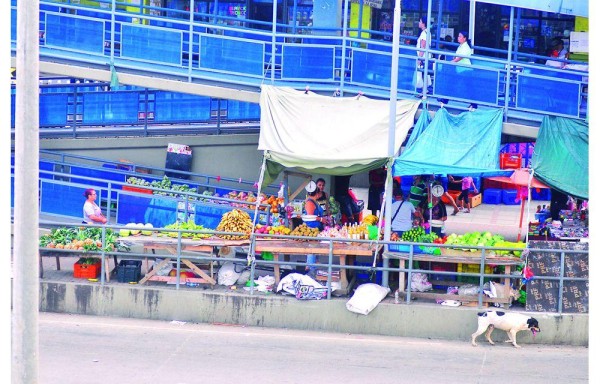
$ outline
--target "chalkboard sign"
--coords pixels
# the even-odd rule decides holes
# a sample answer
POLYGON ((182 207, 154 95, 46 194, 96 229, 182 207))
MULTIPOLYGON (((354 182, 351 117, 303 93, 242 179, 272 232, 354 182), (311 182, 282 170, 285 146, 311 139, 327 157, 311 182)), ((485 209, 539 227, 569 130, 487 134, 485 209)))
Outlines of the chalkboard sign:
MULTIPOLYGON (((556 241, 529 241, 530 251, 527 266, 536 277, 549 276, 560 277, 561 262, 561 250, 576 250, 589 251, 588 243, 556 241), (552 252, 542 252, 538 249, 552 249, 552 252)), ((526 311, 549 312, 558 312, 559 306, 559 280, 532 280, 526 284, 527 297, 526 306, 526 311)), ((562 296, 562 313, 589 313, 589 281, 564 281, 562 296)), ((565 253, 564 277, 589 278, 589 253, 565 253)))
MULTIPOLYGON (((185 145, 169 143, 167 150, 166 163, 165 168, 172 170, 176 170, 188 172, 191 172, 192 162, 192 152, 189 146, 185 145)), ((165 171, 165 175, 170 178, 189 179, 189 175, 187 174, 169 171, 165 171)))

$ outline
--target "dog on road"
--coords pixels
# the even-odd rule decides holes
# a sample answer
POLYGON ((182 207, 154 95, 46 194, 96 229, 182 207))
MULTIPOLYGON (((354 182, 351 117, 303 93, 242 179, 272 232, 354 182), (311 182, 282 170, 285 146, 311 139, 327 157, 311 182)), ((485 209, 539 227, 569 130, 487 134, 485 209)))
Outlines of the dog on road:
POLYGON ((486 332, 486 337, 490 344, 494 345, 494 343, 491 339, 491 334, 495 328, 505 331, 509 338, 506 342, 512 343, 514 347, 520 348, 516 341, 517 332, 529 329, 532 332, 534 339, 537 332, 540 332, 538 321, 534 318, 523 314, 489 310, 491 311, 487 311, 478 313, 478 328, 475 333, 472 334, 472 345, 477 347, 476 338, 483 333, 486 332))

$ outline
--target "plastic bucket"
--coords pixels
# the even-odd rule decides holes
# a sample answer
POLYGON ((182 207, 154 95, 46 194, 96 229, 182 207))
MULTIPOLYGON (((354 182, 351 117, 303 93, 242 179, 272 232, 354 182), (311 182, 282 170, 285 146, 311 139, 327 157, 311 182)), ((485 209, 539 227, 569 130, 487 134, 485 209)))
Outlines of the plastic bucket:
POLYGON ((377 240, 379 232, 378 229, 378 227, 374 225, 369 225, 367 226, 368 232, 368 236, 369 240, 377 240))

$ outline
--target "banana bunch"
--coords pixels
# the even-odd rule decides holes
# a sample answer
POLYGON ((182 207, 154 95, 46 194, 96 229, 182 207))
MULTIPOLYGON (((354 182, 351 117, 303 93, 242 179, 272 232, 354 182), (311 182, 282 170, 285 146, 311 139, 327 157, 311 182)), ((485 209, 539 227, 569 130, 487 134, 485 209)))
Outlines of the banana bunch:
POLYGON ((241 210, 235 209, 226 213, 225 213, 216 229, 217 231, 226 232, 241 232, 246 234, 244 235, 217 235, 224 239, 237 240, 248 239, 252 229, 252 221, 248 213, 241 210))
MULTIPOLYGON (((304 223, 295 228, 290 234, 292 236, 314 237, 317 237, 319 234, 319 229, 317 228, 311 228, 309 227, 304 223)), ((295 239, 299 241, 303 241, 305 240, 301 240, 295 239)))
POLYGON ((363 219, 362 224, 371 225, 377 225, 378 221, 378 217, 372 214, 371 214, 369 215, 368 215, 363 219))

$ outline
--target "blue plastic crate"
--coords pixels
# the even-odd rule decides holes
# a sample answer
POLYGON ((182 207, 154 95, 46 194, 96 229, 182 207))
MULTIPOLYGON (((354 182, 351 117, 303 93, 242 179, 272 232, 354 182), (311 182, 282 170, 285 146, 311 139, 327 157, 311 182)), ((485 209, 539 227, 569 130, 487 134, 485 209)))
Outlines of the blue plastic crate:
POLYGON ((539 193, 535 188, 532 188, 531 192, 531 196, 532 200, 536 200, 549 201, 551 200, 551 190, 547 188, 543 188, 539 189, 539 193))
MULTIPOLYGON (((410 253, 410 246, 406 244, 402 244, 400 243, 398 244, 390 244, 389 247, 389 251, 394 252, 410 253)), ((419 246, 414 246, 413 249, 413 253, 415 254, 419 253, 423 253, 420 248, 419 246)))
POLYGON ((483 193, 483 203, 486 204, 501 204, 502 200, 502 190, 500 189, 495 189, 491 188, 493 189, 486 189, 483 193))
POLYGON ((517 198, 517 190, 502 190, 502 200, 503 204, 508 205, 517 205, 521 203, 521 201, 520 200, 516 200, 517 198))

